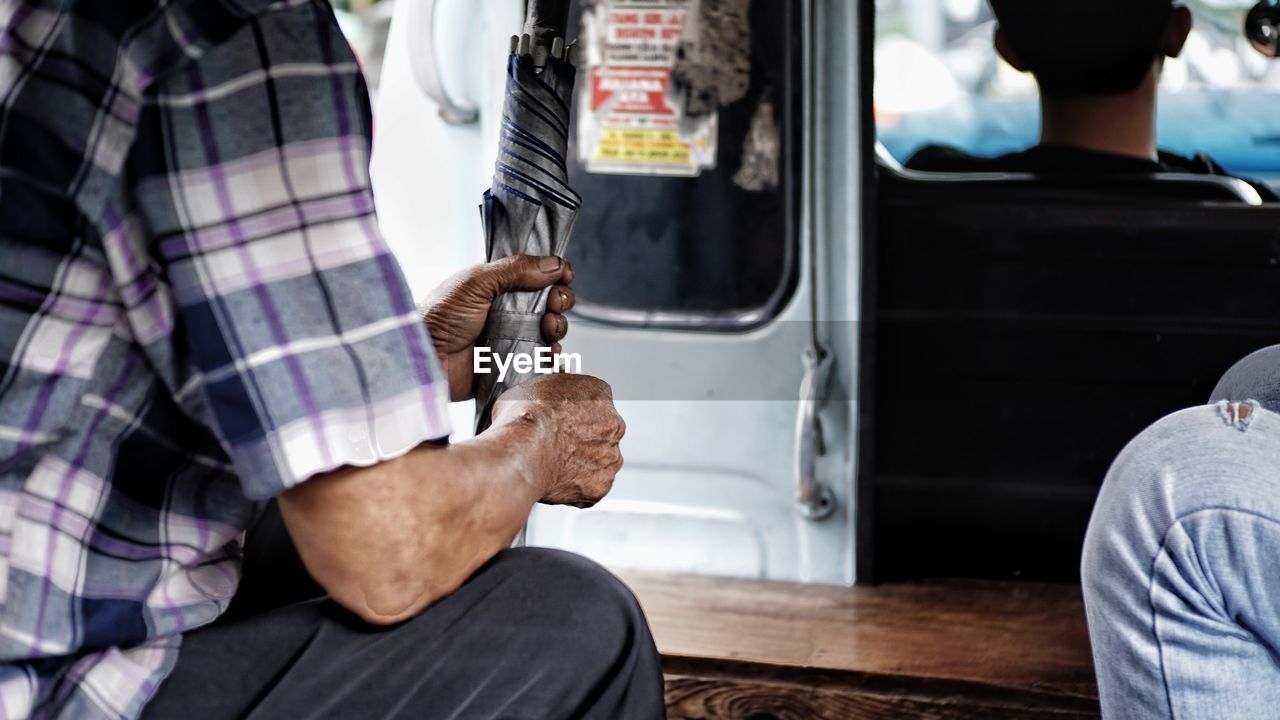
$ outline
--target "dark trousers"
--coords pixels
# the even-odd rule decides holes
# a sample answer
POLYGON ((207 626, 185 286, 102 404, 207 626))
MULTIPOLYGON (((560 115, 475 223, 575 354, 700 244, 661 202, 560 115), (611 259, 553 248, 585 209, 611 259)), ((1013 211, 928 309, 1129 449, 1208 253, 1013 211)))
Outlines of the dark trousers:
POLYGON ((303 598, 321 594, 301 567, 274 510, 250 534, 246 548, 245 581, 228 615, 212 625, 186 634, 177 666, 143 714, 146 720, 365 718, 556 718, 647 719, 665 717, 659 659, 642 612, 630 591, 606 570, 578 556, 551 550, 515 549, 501 553, 458 590, 413 620, 391 628, 372 628, 325 597, 303 598))

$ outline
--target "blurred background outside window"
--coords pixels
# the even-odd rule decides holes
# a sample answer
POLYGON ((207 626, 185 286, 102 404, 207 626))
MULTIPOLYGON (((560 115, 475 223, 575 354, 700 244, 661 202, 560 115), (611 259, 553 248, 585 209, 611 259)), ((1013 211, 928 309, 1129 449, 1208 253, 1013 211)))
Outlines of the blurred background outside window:
MULTIPOLYGON (((994 155, 1029 147, 1038 139, 1039 112, 1034 81, 997 58, 992 43, 995 23, 986 0, 877 0, 875 107, 879 138, 894 157, 903 162, 924 144, 947 144, 981 155, 994 155)), ((1185 155, 1206 151, 1232 173, 1260 179, 1280 188, 1280 134, 1275 131, 1275 119, 1280 116, 1280 64, 1270 62, 1250 47, 1242 32, 1245 14, 1254 0, 1193 0, 1181 3, 1191 8, 1196 25, 1180 58, 1167 62, 1162 82, 1159 112, 1159 138, 1161 147, 1185 155)))

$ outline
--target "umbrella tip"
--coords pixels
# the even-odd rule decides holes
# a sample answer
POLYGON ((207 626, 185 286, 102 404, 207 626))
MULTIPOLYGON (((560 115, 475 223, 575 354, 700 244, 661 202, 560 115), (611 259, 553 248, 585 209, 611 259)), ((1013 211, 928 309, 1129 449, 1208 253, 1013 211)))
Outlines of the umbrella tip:
POLYGON ((528 55, 530 52, 532 39, 530 34, 524 33, 520 38, 518 51, 520 55, 528 55))
POLYGON ((510 39, 510 54, 516 54, 519 49, 520 37, 516 35, 512 35, 510 39))
POLYGON ((563 59, 565 50, 565 42, 563 37, 556 36, 553 41, 551 51, 552 56, 557 59, 563 59))
POLYGON ((577 61, 579 48, 577 41, 575 40, 566 47, 564 58, 566 62, 571 65, 577 65, 577 61))

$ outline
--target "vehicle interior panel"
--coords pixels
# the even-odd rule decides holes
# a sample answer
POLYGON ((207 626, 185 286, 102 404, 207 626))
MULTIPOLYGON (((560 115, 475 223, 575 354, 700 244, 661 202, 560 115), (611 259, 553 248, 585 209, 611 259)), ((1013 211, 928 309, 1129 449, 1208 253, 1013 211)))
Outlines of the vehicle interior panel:
POLYGON ((1010 176, 997 179, 907 173, 881 167, 877 213, 878 231, 871 257, 879 294, 864 338, 877 357, 873 369, 876 401, 864 421, 871 423, 870 481, 875 579, 955 576, 1076 581, 1080 549, 1095 494, 1117 452, 1144 428, 1167 413, 1206 402, 1221 375, 1243 356, 1280 339, 1280 207, 1251 207, 1245 197, 1229 199, 1236 186, 1216 178, 1152 176, 1102 182, 1010 176))

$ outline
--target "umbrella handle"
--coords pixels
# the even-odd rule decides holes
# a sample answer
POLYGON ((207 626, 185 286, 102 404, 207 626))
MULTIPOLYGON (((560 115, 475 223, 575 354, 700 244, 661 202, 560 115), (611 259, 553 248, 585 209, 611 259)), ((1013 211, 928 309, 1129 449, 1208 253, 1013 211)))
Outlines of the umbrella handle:
POLYGON ((524 32, 531 36, 533 44, 531 50, 536 66, 541 67, 545 65, 547 57, 551 54, 552 47, 556 38, 563 39, 567 32, 571 0, 529 0, 527 18, 524 32))

